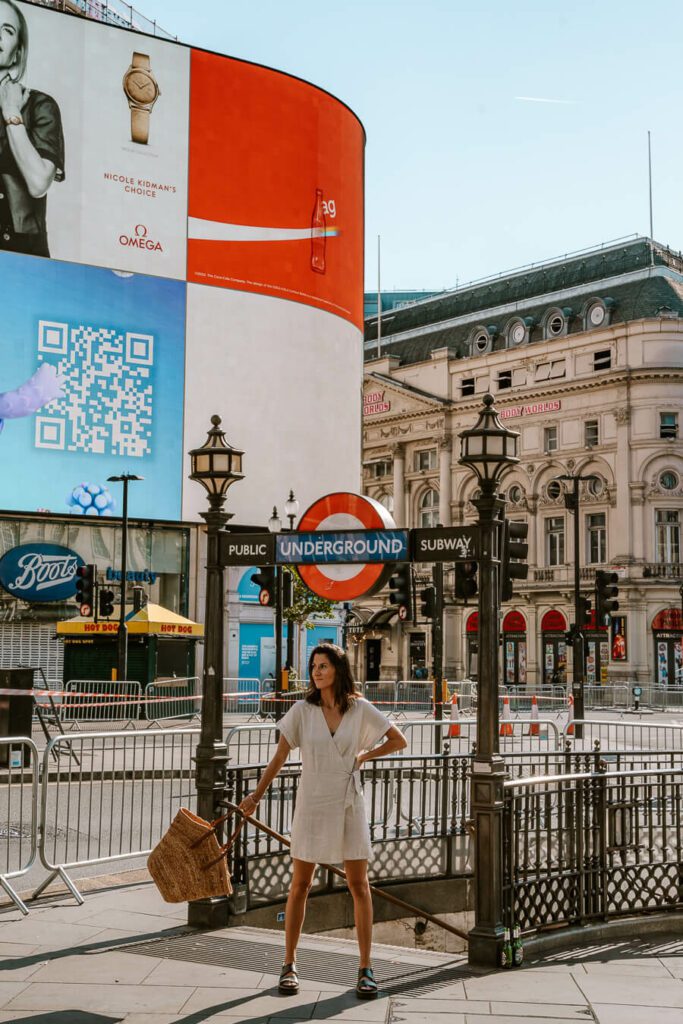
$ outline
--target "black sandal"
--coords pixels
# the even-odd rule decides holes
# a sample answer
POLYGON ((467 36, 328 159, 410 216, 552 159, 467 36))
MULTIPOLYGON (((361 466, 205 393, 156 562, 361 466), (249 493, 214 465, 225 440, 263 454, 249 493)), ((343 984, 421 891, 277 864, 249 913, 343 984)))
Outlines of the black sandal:
POLYGON ((367 967, 359 969, 358 976, 358 980, 356 990, 357 997, 361 999, 373 999, 378 997, 378 987, 374 977, 372 968, 367 967))
POLYGON ((278 987, 278 991, 283 994, 297 994, 299 991, 299 981, 295 963, 293 962, 289 964, 283 964, 279 979, 278 987))

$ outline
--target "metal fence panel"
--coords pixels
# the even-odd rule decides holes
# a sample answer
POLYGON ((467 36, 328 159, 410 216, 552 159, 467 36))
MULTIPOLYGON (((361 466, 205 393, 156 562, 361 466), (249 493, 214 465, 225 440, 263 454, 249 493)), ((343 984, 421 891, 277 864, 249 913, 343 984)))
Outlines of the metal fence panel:
POLYGON ((232 714, 257 715, 259 711, 259 704, 262 687, 261 681, 255 677, 223 677, 223 709, 225 714, 232 714))
POLYGON ((683 750, 683 725, 676 723, 655 723, 617 719, 619 720, 578 719, 566 724, 563 731, 565 738, 572 740, 574 747, 591 746, 598 742, 601 748, 642 750, 665 749, 683 750), (583 736, 582 740, 577 739, 575 733, 577 724, 582 727, 583 736))
POLYGON ((194 677, 175 678, 159 680, 146 685, 144 692, 144 715, 150 723, 171 719, 184 718, 192 719, 199 714, 200 706, 196 692, 198 679, 194 677))
POLYGON ((84 902, 67 872, 75 866, 113 862, 147 855, 158 841, 181 806, 195 807, 195 790, 193 756, 200 730, 195 728, 101 733, 74 733, 53 738, 44 751, 42 768, 40 860, 50 874, 34 895, 38 895, 58 874, 78 901, 84 902))
POLYGON ((29 737, 0 738, 0 885, 23 914, 28 914, 28 909, 9 881, 26 874, 33 867, 37 852, 38 818, 39 753, 36 746, 29 737))
POLYGON ((62 723, 99 722, 130 722, 140 718, 141 683, 134 681, 89 680, 70 680, 65 685, 60 714, 62 723))

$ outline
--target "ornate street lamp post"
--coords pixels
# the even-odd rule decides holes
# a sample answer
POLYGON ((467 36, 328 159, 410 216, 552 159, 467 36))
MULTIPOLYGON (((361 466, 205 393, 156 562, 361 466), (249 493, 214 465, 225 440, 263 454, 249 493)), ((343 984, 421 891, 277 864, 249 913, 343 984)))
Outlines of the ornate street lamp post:
POLYGON ((479 495, 472 501, 479 514, 479 642, 477 732, 476 752, 472 767, 471 804, 475 830, 475 923, 469 937, 469 963, 496 966, 504 938, 502 898, 502 837, 504 762, 499 752, 498 678, 499 671, 500 563, 501 521, 504 502, 498 492, 500 478, 509 467, 518 462, 517 451, 518 432, 506 429, 499 420, 491 394, 483 398, 484 407, 474 428, 460 434, 462 444, 460 463, 476 472, 480 486, 479 495))
MULTIPOLYGON (((207 524, 207 549, 205 615, 205 633, 200 738, 195 757, 198 814, 206 820, 213 820, 220 815, 219 803, 224 797, 227 750, 223 735, 224 600, 224 573, 219 554, 219 534, 233 515, 224 511, 227 489, 235 482, 243 479, 242 464, 243 452, 231 447, 220 428, 221 418, 216 414, 211 418, 212 426, 204 446, 190 451, 191 471, 190 478, 204 485, 208 495, 209 510, 200 514, 207 524)), ((188 905, 188 924, 201 927, 217 927, 228 922, 228 897, 218 897, 193 902, 188 905)))

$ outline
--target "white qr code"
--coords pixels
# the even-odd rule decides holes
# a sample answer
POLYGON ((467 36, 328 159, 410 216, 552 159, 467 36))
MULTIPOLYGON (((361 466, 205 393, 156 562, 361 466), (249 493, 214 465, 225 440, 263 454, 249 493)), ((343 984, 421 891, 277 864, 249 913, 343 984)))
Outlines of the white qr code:
POLYGON ((141 458, 151 454, 153 403, 154 338, 151 334, 129 332, 121 333, 105 327, 38 321, 38 359, 49 361, 64 378, 63 396, 53 401, 36 418, 35 447, 141 458))

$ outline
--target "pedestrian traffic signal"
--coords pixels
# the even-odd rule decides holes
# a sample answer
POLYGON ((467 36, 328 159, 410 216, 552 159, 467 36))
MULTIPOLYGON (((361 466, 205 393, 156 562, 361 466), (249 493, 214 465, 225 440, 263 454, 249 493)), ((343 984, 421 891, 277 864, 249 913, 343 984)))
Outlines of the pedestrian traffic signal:
POLYGON ((100 589, 98 597, 98 609, 99 617, 108 618, 112 616, 114 609, 114 591, 107 589, 100 589))
POLYGON ((250 580, 260 588, 259 597, 259 603, 263 606, 273 606, 276 601, 276 580, 275 567, 271 566, 259 567, 258 571, 251 576, 250 580))
POLYGON ((292 573, 282 568, 281 573, 282 597, 282 604, 283 610, 289 609, 293 603, 294 582, 292 573))
POLYGON ((402 563, 396 566, 396 570, 390 579, 388 584, 390 592, 389 603, 398 607, 399 611, 399 617, 402 621, 412 618, 412 576, 410 563, 402 563))
POLYGON ((132 590, 133 606, 133 612, 136 613, 148 604, 148 595, 141 586, 133 586, 132 590))
POLYGON ((597 570, 595 575, 596 609, 597 622, 599 626, 606 625, 610 617, 619 610, 618 595, 618 577, 617 573, 601 570, 597 570))
POLYGON ((579 596, 579 621, 578 626, 580 631, 592 627, 592 607, 591 600, 587 597, 583 596, 579 596))
POLYGON ((501 601, 510 601, 513 595, 514 580, 525 580, 528 576, 528 565, 526 561, 528 554, 528 544, 526 539, 528 534, 528 523, 523 521, 512 522, 504 518, 503 523, 501 563, 501 601))
POLYGON ((423 589, 420 593, 420 608, 423 619, 434 619, 436 615, 436 592, 435 587, 431 586, 423 589))
POLYGON ((478 568, 478 563, 475 561, 455 562, 455 570, 454 593, 456 599, 465 601, 477 595, 478 591, 478 582, 477 578, 478 568))
POLYGON ((82 565, 77 567, 76 572, 76 593, 75 598, 80 607, 80 613, 84 616, 88 616, 92 614, 94 594, 94 588, 96 573, 97 570, 95 565, 82 565))

